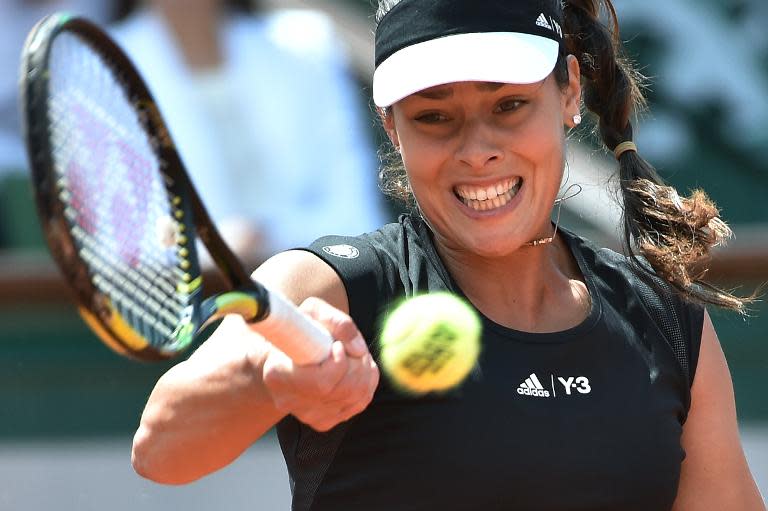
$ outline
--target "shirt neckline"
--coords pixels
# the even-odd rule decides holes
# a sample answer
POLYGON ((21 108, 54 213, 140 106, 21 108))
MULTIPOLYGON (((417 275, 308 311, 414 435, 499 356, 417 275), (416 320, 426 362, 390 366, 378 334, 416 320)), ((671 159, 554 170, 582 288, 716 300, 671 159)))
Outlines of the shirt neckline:
MULTIPOLYGON (((536 343, 562 343, 570 341, 589 332, 598 322, 602 314, 602 304, 600 295, 597 291, 594 274, 584 257, 584 240, 560 225, 557 232, 562 236, 575 259, 583 277, 590 296, 590 310, 586 318, 580 323, 570 328, 561 331, 540 333, 517 330, 499 324, 489 318, 473 306, 482 319, 485 328, 489 328, 503 337, 523 342, 536 343)), ((410 216, 419 237, 425 240, 425 249, 429 259, 436 269, 447 288, 468 301, 469 300, 448 271, 437 251, 434 244, 431 230, 423 220, 410 216)))

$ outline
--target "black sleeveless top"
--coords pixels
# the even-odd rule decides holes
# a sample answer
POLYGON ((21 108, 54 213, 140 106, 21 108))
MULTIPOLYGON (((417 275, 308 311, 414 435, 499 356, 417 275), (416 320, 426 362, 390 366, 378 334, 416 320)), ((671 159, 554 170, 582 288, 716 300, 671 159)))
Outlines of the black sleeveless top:
MULTIPOLYGON (((635 288, 633 270, 624 257, 606 249, 598 249, 567 231, 561 231, 581 270, 593 302, 588 317, 576 327, 557 333, 529 333, 512 330, 483 317, 482 353, 476 369, 460 387, 446 394, 409 397, 395 391, 384 376, 370 406, 361 414, 325 433, 318 433, 290 416, 278 423, 278 434, 290 476, 294 510, 405 510, 642 511, 669 511, 675 499, 684 452, 679 441, 690 402, 690 385, 696 365, 703 320, 703 308, 684 303, 664 289, 674 303, 687 350, 688 376, 635 288)), ((461 294, 435 251, 428 228, 416 217, 402 216, 398 222, 361 237, 323 237, 308 248, 336 270, 347 288, 351 314, 375 354, 379 316, 394 300, 422 292, 448 290, 461 294)))

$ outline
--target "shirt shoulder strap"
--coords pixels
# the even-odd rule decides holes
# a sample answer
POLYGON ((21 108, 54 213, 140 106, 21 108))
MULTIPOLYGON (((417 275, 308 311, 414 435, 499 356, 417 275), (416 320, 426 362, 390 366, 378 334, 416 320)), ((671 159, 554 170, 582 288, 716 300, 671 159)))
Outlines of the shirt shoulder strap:
POLYGON ((704 307, 686 300, 675 290, 671 284, 656 274, 645 259, 639 257, 636 264, 626 256, 607 249, 599 249, 598 252, 623 274, 642 305, 670 347, 690 388, 693 382, 698 356, 703 321, 704 307))
POLYGON ((685 377, 691 386, 692 376, 690 362, 689 343, 685 340, 690 337, 690 333, 684 333, 683 329, 686 325, 683 316, 679 300, 672 299, 670 285, 654 274, 639 274, 634 284, 640 298, 672 349, 685 377))

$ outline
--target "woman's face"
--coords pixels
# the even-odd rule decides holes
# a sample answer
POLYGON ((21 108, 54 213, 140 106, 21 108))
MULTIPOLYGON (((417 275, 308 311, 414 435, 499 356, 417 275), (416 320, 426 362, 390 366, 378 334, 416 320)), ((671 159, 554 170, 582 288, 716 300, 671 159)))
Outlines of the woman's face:
POLYGON ((557 84, 553 75, 536 84, 522 85, 479 82, 461 82, 438 86, 414 94, 396 103, 385 120, 385 128, 401 153, 414 195, 424 215, 434 230, 439 243, 448 248, 490 257, 508 254, 527 242, 551 234, 550 215, 560 186, 564 164, 565 125, 573 126, 572 118, 579 110, 579 76, 577 60, 569 58, 570 83, 565 90, 557 84))

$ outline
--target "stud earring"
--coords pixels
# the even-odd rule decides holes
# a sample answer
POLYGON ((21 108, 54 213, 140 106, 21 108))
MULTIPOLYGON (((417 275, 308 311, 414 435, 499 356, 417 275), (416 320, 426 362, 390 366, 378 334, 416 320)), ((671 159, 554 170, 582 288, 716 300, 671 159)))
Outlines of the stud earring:
POLYGON ((575 126, 577 126, 581 124, 582 120, 582 116, 579 114, 575 114, 573 117, 573 122, 575 126))

